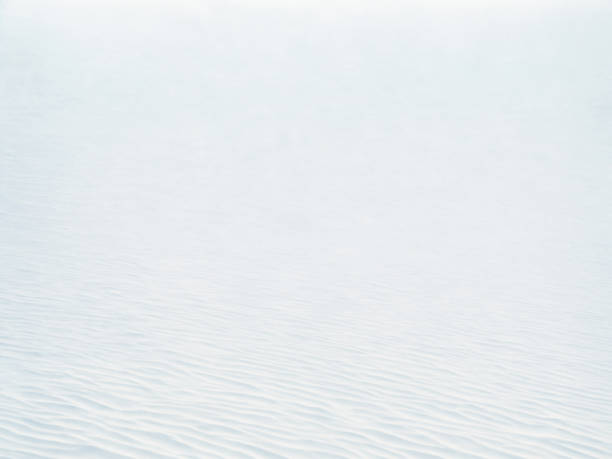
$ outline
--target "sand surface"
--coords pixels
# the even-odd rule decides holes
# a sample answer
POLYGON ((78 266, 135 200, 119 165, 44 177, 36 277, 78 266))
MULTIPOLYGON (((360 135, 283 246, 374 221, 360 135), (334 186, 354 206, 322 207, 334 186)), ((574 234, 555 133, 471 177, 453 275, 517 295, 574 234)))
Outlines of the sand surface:
POLYGON ((0 458, 73 457, 366 457, 612 457, 612 9, 588 4, 541 8, 469 7, 348 8, 343 3, 281 6, 279 2, 153 2, 0 0, 0 458))

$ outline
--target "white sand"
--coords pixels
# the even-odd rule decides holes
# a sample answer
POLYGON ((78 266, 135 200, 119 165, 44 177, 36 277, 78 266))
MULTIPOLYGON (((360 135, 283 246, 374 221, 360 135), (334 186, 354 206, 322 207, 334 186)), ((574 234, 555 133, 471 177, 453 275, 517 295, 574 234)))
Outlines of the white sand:
POLYGON ((8 0, 0 2, 0 458, 60 457, 612 457, 612 56, 612 10, 591 4, 512 10, 508 6, 459 8, 403 8, 281 7, 276 2, 237 2, 234 7, 190 1, 145 3, 8 0))

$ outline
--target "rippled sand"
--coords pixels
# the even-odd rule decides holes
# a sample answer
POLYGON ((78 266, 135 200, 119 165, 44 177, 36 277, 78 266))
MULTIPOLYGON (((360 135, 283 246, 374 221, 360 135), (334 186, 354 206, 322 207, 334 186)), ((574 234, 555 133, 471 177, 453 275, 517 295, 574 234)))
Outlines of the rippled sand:
POLYGON ((593 6, 521 10, 420 8, 280 7, 272 2, 250 4, 111 2, 9 0, 0 3, 0 458, 61 457, 612 457, 612 212, 612 106, 611 9, 593 6))

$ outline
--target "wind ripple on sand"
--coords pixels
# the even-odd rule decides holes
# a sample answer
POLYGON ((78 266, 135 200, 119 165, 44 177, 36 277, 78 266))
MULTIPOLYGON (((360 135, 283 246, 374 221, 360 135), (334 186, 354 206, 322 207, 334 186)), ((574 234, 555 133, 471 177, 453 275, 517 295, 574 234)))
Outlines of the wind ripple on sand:
MULTIPOLYGON (((82 303, 50 295, 43 305, 38 298, 6 299, 1 346, 5 382, 1 393, 0 444, 6 457, 216 457, 526 457, 606 457, 612 450, 609 434, 611 398, 609 392, 591 386, 594 374, 609 378, 609 368, 591 368, 580 360, 587 351, 576 348, 572 354, 555 342, 535 350, 527 345, 530 339, 546 342, 545 329, 507 337, 490 334, 489 323, 475 324, 465 311, 447 311, 443 319, 415 314, 411 309, 375 312, 374 304, 392 303, 396 295, 379 287, 373 302, 366 299, 335 311, 319 311, 313 305, 280 309, 270 297, 269 305, 251 309, 241 305, 174 296, 159 302, 136 303, 137 298, 121 297, 107 298, 106 305, 82 308, 82 303), (173 311, 164 312, 162 304, 175 304, 173 311)), ((252 303, 266 304, 260 297, 252 303)), ((508 317, 514 327, 521 324, 508 317)))
POLYGON ((491 16, 436 11, 338 13, 321 1, 310 12, 279 8, 251 8, 259 2, 0 0, 0 458, 189 457, 313 457, 317 458, 434 457, 612 457, 612 284, 610 154, 610 95, 612 15, 585 10, 508 17, 503 8, 491 16))

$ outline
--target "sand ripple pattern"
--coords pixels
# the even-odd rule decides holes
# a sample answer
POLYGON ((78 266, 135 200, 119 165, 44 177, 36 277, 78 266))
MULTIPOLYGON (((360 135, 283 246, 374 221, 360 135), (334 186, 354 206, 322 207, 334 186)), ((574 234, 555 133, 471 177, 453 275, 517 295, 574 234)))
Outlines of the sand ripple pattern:
MULTIPOLYGON (((332 305, 319 311, 307 301, 290 303, 275 297, 272 289, 243 298, 244 305, 225 301, 217 306, 177 297, 138 304, 136 298, 109 294, 98 308, 87 295, 45 297, 13 294, 3 300, 2 348, 3 388, 0 421, 0 446, 5 457, 508 457, 607 457, 612 450, 609 434, 611 399, 604 382, 610 377, 610 367, 583 358, 595 351, 584 336, 582 343, 559 342, 556 327, 512 318, 482 318, 482 311, 442 311, 427 318, 416 313, 419 307, 407 305, 403 313, 384 311, 391 299, 384 291, 368 304, 327 299, 332 305), (520 334, 506 331, 522 326, 520 334), (252 307, 256 303, 278 307, 252 307)), ((360 291, 376 292, 377 286, 361 286, 360 291)))
POLYGON ((350 15, 334 21, 306 12, 237 6, 208 10, 186 0, 144 10, 142 2, 97 2, 88 10, 71 1, 0 1, 0 458, 212 458, 217 457, 422 458, 601 458, 612 457, 612 231, 608 117, 611 26, 604 15, 578 12, 520 24, 520 34, 507 22, 451 24, 449 18, 375 15, 350 15), (448 30, 461 37, 462 46, 449 48, 448 30))

